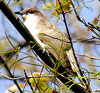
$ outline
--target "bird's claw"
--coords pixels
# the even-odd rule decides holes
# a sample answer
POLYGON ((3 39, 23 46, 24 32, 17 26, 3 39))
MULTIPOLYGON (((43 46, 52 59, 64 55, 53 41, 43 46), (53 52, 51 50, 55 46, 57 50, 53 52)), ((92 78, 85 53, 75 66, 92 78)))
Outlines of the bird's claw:
POLYGON ((42 52, 43 54, 46 50, 44 47, 42 52))

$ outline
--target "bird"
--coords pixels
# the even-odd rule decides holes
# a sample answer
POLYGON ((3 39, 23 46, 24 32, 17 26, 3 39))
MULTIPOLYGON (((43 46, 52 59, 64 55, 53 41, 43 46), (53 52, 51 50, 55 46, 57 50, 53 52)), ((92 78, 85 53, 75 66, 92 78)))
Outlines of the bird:
POLYGON ((66 68, 66 71, 71 74, 72 74, 72 72, 78 73, 77 74, 79 77, 80 75, 79 68, 78 68, 75 58, 73 54, 72 48, 70 42, 70 41, 67 36, 58 29, 54 24, 50 23, 44 15, 38 10, 34 8, 27 8, 22 11, 18 12, 16 12, 16 14, 20 14, 22 16, 24 23, 24 24, 35 39, 37 43, 38 43, 41 48, 49 54, 50 53, 58 60, 58 64, 63 65, 64 68, 66 68))

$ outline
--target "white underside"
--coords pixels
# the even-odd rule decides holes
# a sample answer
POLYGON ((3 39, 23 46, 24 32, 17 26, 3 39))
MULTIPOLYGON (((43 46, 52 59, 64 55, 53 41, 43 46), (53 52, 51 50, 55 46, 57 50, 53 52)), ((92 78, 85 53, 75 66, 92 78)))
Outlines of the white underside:
POLYGON ((25 20, 24 24, 28 29, 34 38, 37 43, 44 49, 45 48, 45 44, 41 42, 41 41, 38 37, 39 29, 36 28, 37 24, 37 21, 38 17, 32 14, 28 14, 30 15, 27 15, 27 19, 25 20))

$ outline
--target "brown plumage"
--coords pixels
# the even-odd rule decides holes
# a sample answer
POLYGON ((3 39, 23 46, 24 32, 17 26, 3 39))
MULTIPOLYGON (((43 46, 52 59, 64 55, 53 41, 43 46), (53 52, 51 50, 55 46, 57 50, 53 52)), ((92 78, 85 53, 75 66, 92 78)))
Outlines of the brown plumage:
POLYGON ((78 76, 80 76, 78 67, 77 67, 75 59, 73 55, 73 51, 72 51, 70 43, 68 38, 54 25, 49 22, 41 12, 36 9, 32 8, 29 8, 24 10, 21 12, 22 18, 23 16, 25 26, 29 29, 30 32, 33 36, 39 45, 49 53, 49 52, 58 60, 58 64, 63 64, 63 65, 67 70, 68 71, 73 71, 77 72, 78 76))

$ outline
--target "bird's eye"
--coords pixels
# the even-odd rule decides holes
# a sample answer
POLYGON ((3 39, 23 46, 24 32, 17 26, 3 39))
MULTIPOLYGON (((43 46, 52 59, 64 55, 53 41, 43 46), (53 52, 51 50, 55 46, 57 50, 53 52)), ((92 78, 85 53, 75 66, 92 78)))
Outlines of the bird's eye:
POLYGON ((26 14, 31 13, 29 14, 33 14, 35 12, 31 9, 27 11, 26 14))

